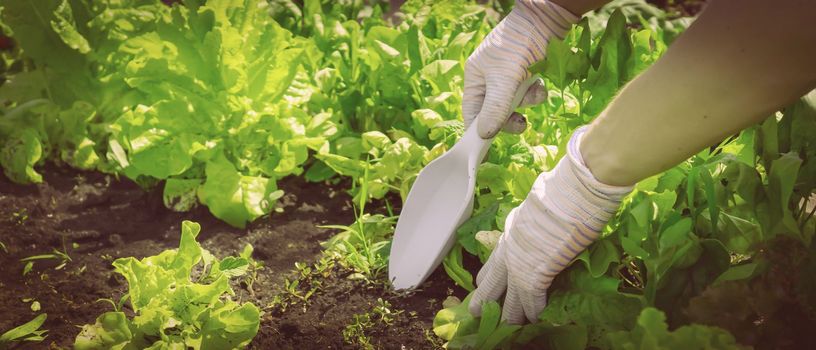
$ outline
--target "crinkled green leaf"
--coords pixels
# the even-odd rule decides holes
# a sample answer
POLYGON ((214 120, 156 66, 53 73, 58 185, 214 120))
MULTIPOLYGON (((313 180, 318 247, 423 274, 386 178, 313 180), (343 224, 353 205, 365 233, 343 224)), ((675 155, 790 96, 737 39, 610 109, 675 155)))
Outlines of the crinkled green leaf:
POLYGON ((194 265, 198 264, 202 256, 202 249, 196 238, 200 231, 200 224, 185 220, 181 226, 181 237, 178 250, 174 256, 172 261, 169 266, 162 266, 175 274, 176 279, 186 279, 190 274, 194 265))
MULTIPOLYGON (((435 316, 433 322, 433 330, 436 335, 443 339, 450 341, 459 336, 473 334, 477 331, 479 324, 475 318, 470 313, 468 309, 468 305, 471 295, 468 295, 462 302, 452 307, 441 310, 435 316)), ((475 346, 475 338, 472 340, 471 347, 475 346)))
POLYGON ((130 328, 131 326, 129 321, 123 312, 106 312, 98 317, 94 325, 84 325, 75 340, 74 349, 78 350, 111 349, 136 349, 131 343, 133 336, 130 328))
POLYGON ((232 278, 245 275, 249 268, 249 261, 247 258, 225 257, 219 264, 219 270, 225 275, 230 278, 232 278))
POLYGON ((170 178, 165 183, 163 191, 163 201, 165 206, 175 211, 185 211, 189 210, 197 203, 197 199, 196 195, 198 187, 202 184, 202 180, 198 179, 180 179, 170 178))
POLYGON ((42 176, 33 167, 40 161, 43 154, 41 142, 36 132, 32 129, 24 129, 19 136, 15 136, 5 141, 0 150, 0 165, 2 165, 5 175, 13 181, 21 184, 36 183, 42 182, 42 176))
POLYGON ((228 257, 219 262, 213 255, 202 249, 196 239, 201 227, 196 222, 184 221, 178 250, 167 250, 157 255, 138 260, 134 258, 117 259, 114 263, 117 272, 125 276, 129 289, 129 299, 136 314, 130 321, 123 312, 108 312, 99 317, 94 325, 85 325, 76 340, 75 347, 85 349, 117 349, 176 348, 183 345, 201 349, 223 349, 240 348, 247 345, 256 334, 260 323, 260 310, 250 303, 239 304, 224 296, 235 295, 230 286, 230 279, 246 273, 251 247, 245 248, 240 257, 228 257), (195 277, 203 281, 193 281, 193 267, 202 262, 212 270, 209 275, 195 277))
POLYGON ((610 101, 627 77, 627 62, 631 57, 632 45, 625 29, 626 19, 620 11, 615 11, 609 18, 602 36, 592 59, 592 66, 587 76, 587 85, 591 90, 591 97, 586 106, 586 113, 593 116, 598 114, 610 101))
POLYGON ((268 178, 241 175, 225 157, 221 156, 207 163, 206 170, 207 180, 198 190, 199 200, 206 205, 215 216, 236 227, 245 227, 246 223, 270 211, 272 204, 269 196, 275 189, 275 185, 268 178))
POLYGON ((245 347, 255 336, 259 328, 260 310, 253 304, 247 303, 238 307, 229 301, 224 307, 214 310, 208 314, 201 327, 200 331, 196 336, 200 342, 200 349, 205 350, 232 349, 245 347))
POLYGON ((61 2, 54 12, 54 18, 51 22, 51 26, 53 29, 68 46, 84 54, 88 53, 91 49, 88 42, 77 30, 71 6, 68 0, 63 0, 61 2))

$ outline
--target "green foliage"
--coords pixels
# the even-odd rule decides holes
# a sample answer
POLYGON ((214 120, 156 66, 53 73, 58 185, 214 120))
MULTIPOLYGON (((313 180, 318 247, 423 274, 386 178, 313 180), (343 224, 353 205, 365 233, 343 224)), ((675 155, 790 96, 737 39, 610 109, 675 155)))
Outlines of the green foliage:
POLYGON ((697 325, 683 326, 674 331, 669 331, 665 316, 660 310, 645 307, 638 318, 636 327, 631 331, 613 332, 609 337, 613 349, 627 350, 642 349, 732 349, 749 349, 751 348, 739 345, 729 333, 721 329, 697 325))
POLYGON ((170 183, 186 182, 217 217, 239 227, 270 211, 274 204, 277 178, 301 173, 309 151, 327 147, 327 138, 336 133, 339 119, 326 112, 315 117, 303 107, 314 87, 304 65, 313 64, 320 55, 311 41, 295 37, 269 17, 264 1, 208 2, 189 1, 183 6, 167 6, 159 1, 109 1, 53 0, 32 2, 4 1, 3 20, 34 67, 9 76, 2 88, 4 104, 10 106, 0 119, 1 165, 9 178, 22 183, 42 181, 33 167, 49 157, 79 168, 121 173, 147 186, 164 179, 170 183))
MULTIPOLYGON (((609 276, 593 277, 585 270, 577 267, 569 271, 559 282, 564 286, 554 290, 549 296, 547 308, 538 316, 543 323, 538 325, 545 338, 557 338, 557 336, 546 336, 547 332, 552 332, 561 325, 571 325, 567 334, 578 332, 586 335, 586 345, 591 347, 606 348, 605 335, 612 331, 630 329, 634 323, 634 319, 643 304, 638 296, 618 292, 620 280, 609 276)), ((536 327, 529 327, 527 336, 533 335, 536 327)))
MULTIPOLYGON (((451 147, 463 131, 460 112, 464 61, 499 19, 494 9, 508 11, 510 1, 493 1, 490 8, 462 0, 444 1, 408 0, 395 26, 382 18, 384 5, 356 0, 188 1, 168 7, 157 0, 0 0, 0 28, 18 41, 18 50, 3 54, 3 83, 0 87, 0 164, 8 178, 24 184, 43 180, 36 168, 48 159, 78 168, 121 174, 145 186, 162 186, 165 205, 181 212, 200 202, 225 222, 240 227, 268 213, 283 194, 276 180, 294 174, 318 183, 339 175, 351 178, 357 220, 349 226, 328 226, 342 231, 326 243, 329 254, 357 272, 354 277, 376 280, 384 269, 395 220, 390 193, 405 198, 419 170, 451 147), (389 215, 366 213, 366 202, 382 199, 389 215)), ((480 320, 469 315, 465 303, 439 312, 433 330, 452 347, 490 348, 532 344, 555 349, 612 348, 673 346, 689 333, 710 344, 733 344, 720 331, 695 325, 668 332, 662 314, 672 326, 698 322, 722 325, 707 305, 729 291, 768 296, 774 284, 766 280, 776 267, 763 252, 783 238, 802 251, 811 252, 816 223, 811 198, 816 182, 816 91, 758 125, 728 138, 674 168, 640 183, 596 242, 553 282, 548 306, 535 324, 515 328, 499 322, 500 305, 489 304, 480 320)), ((499 135, 478 172, 474 215, 457 232, 458 244, 443 264, 457 285, 473 290, 473 276, 462 265, 466 252, 485 262, 492 248, 483 237, 502 228, 507 214, 524 199, 537 175, 556 165, 573 130, 596 117, 626 82, 654 62, 690 20, 672 18, 641 0, 618 0, 588 16, 560 40, 550 42, 546 59, 530 68, 544 78, 550 91, 546 103, 523 110, 531 126, 521 135, 499 135)), ((202 320, 211 320, 214 334, 236 334, 235 344, 252 338, 249 331, 258 309, 220 298, 230 292, 227 280, 246 271, 241 259, 217 261, 197 245, 191 232, 180 249, 149 258, 153 265, 133 259, 117 260, 117 272, 129 277, 130 300, 137 314, 131 321, 118 311, 101 316, 95 325, 87 325, 77 344, 141 348, 160 342, 206 345, 202 320), (199 261, 210 267, 209 280, 190 281, 190 272, 199 261), (207 294, 194 303, 187 303, 195 292, 207 294), (167 289, 167 283, 182 283, 186 288, 167 289), (150 269, 150 279, 133 277, 150 269), (150 300, 164 300, 164 306, 150 304, 150 300), (233 321, 244 326, 220 326, 233 321)), ((814 270, 812 253, 786 266, 802 275, 786 291, 798 308, 812 314, 816 292, 806 273, 814 270)), ((739 319, 742 328, 754 314, 778 318, 782 307, 763 296, 758 310, 716 311, 739 319)), ((279 301, 283 308, 297 300, 306 301, 319 286, 312 277, 287 280, 291 300, 279 301)), ((752 342, 744 329, 730 328, 740 341, 752 342)), ((767 343, 788 333, 764 330, 767 343)))
POLYGON ((47 314, 40 314, 30 321, 24 324, 7 331, 0 335, 0 349, 4 350, 11 347, 18 342, 28 341, 33 342, 39 342, 45 339, 47 330, 41 330, 39 329, 45 321, 47 317, 47 314))
POLYGON ((468 310, 470 295, 463 301, 439 312, 434 319, 433 326, 434 332, 437 336, 450 341, 446 344, 447 348, 493 349, 508 341, 510 336, 522 327, 515 325, 507 325, 504 321, 500 322, 501 308, 496 302, 490 302, 483 305, 481 318, 477 321, 468 310))
POLYGON ((323 244, 327 254, 340 260, 343 265, 350 268, 359 274, 358 276, 364 279, 376 279, 387 265, 388 255, 390 248, 390 236, 393 232, 397 217, 387 217, 380 214, 364 214, 349 226, 335 225, 329 225, 320 227, 336 229, 341 231, 323 244))
POLYGON ((354 177, 359 186, 363 168, 370 170, 366 200, 382 198, 392 190, 405 196, 416 174, 428 162, 445 151, 461 132, 460 113, 463 65, 466 58, 495 22, 485 8, 466 1, 432 2, 414 1, 405 5, 402 25, 390 26, 382 18, 381 6, 353 2, 308 1, 301 7, 290 1, 192 1, 168 7, 157 0, 98 1, 66 0, 23 2, 4 0, 3 20, 32 65, 8 75, 0 91, 4 105, 0 122, 0 165, 12 180, 23 183, 42 181, 34 168, 48 159, 76 167, 123 174, 145 186, 164 186, 165 202, 177 211, 192 208, 192 194, 216 216, 239 228, 269 212, 281 194, 275 184, 280 177, 302 174, 311 181, 321 181, 336 174, 354 177))
POLYGON ((5 164, 9 165, 4 171, 5 175, 10 179, 19 183, 42 182, 42 176, 34 170, 33 166, 42 158, 42 149, 37 135, 30 129, 25 129, 19 137, 14 137, 7 141, 0 152, 0 160, 5 164))
POLYGON ((177 347, 199 349, 231 349, 246 346, 257 333, 260 321, 260 310, 250 302, 241 304, 231 299, 234 294, 229 282, 233 278, 245 275, 251 263, 251 249, 245 249, 241 256, 229 257, 219 260, 200 246, 196 239, 201 228, 198 224, 184 220, 179 248, 138 260, 132 257, 118 259, 113 263, 116 272, 124 276, 128 283, 129 290, 127 297, 135 316, 130 320, 123 311, 104 312, 93 325, 84 325, 74 344, 75 349, 161 349, 177 347))
POLYGON ((461 245, 455 245, 443 261, 443 266, 449 277, 451 277, 456 284, 468 291, 473 291, 475 288, 472 274, 464 268, 462 260, 463 258, 461 245))
MULTIPOLYGON (((816 130, 816 92, 809 93, 803 99, 756 126, 728 138, 671 169, 639 183, 604 230, 602 237, 577 257, 574 263, 558 276, 549 291, 548 305, 535 322, 514 332, 501 347, 529 347, 559 349, 666 348, 737 348, 734 338, 722 330, 696 325, 685 326, 673 333, 667 333, 664 318, 671 324, 702 323, 724 327, 749 344, 773 344, 780 341, 790 342, 791 333, 757 323, 757 319, 774 320, 778 324, 807 323, 812 288, 807 277, 798 277, 793 281, 768 280, 770 271, 808 271, 813 260, 762 254, 782 236, 804 249, 810 245, 816 229, 813 211, 806 208, 814 189, 814 134, 803 130, 816 130), (748 284, 735 295, 754 295, 747 312, 744 304, 724 301, 730 293, 721 289, 731 283, 748 284), (779 294, 780 284, 787 295, 800 301, 792 302, 779 294), (770 261, 795 260, 777 267, 770 261), (779 310, 789 310, 786 318, 779 310), (732 315, 727 320, 716 315, 732 315)), ((550 89, 548 102, 525 111, 532 126, 517 139, 516 149, 526 148, 525 144, 538 144, 539 149, 504 157, 493 150, 479 170, 476 214, 458 230, 458 242, 468 252, 485 260, 487 250, 475 239, 478 231, 502 229, 505 215, 526 196, 526 189, 514 190, 513 186, 530 183, 541 170, 548 170, 563 153, 571 131, 597 117, 621 86, 656 60, 665 50, 679 22, 668 23, 663 17, 650 22, 623 10, 600 11, 576 25, 564 40, 549 43, 547 59, 530 68, 544 77, 550 89), (595 32, 592 23, 602 20, 606 25, 603 31, 595 32), (497 217, 493 222, 483 219, 483 214, 497 217), (640 22, 636 27, 627 23, 627 18, 640 22)), ((436 319, 447 328, 435 328, 451 349, 473 347, 472 339, 477 336, 476 320, 461 307, 440 311, 436 319)), ((462 272, 446 265, 446 270, 459 285, 466 280, 462 272)), ((447 259, 456 262, 455 252, 447 259)))

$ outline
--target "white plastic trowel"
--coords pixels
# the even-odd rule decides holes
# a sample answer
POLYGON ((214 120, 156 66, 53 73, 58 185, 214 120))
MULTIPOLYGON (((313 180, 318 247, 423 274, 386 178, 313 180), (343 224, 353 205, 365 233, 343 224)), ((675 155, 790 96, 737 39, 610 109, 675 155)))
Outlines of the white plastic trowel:
MULTIPOLYGON (((411 188, 401 211, 392 243, 389 260, 389 279, 396 290, 415 288, 427 278, 442 261, 454 244, 457 228, 472 215, 477 168, 488 151, 493 139, 482 139, 479 135, 474 121, 461 138, 452 148, 421 170, 411 188)), ((522 83, 512 103, 513 110, 519 105, 529 87, 537 80, 533 78, 522 83)))

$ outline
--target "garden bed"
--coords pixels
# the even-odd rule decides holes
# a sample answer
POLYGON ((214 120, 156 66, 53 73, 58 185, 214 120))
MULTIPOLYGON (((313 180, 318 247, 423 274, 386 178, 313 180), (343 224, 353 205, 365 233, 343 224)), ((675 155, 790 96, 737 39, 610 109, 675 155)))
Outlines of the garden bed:
POLYGON ((816 225, 814 200, 816 147, 813 138, 816 90, 763 122, 718 143, 661 174, 640 182, 606 227, 602 236, 554 279, 539 321, 521 326, 500 323, 501 301, 485 305, 482 317, 473 317, 461 300, 474 288, 474 275, 493 248, 477 239, 480 232, 503 230, 507 213, 525 199, 538 174, 555 166, 572 132, 597 116, 627 81, 657 60, 703 6, 700 0, 680 1, 619 1, 588 15, 561 40, 550 42, 546 60, 532 68, 546 83, 549 97, 543 104, 523 110, 530 128, 520 135, 499 134, 480 168, 476 182, 474 216, 457 229, 454 249, 421 289, 406 295, 391 291, 386 279, 388 249, 400 207, 419 171, 453 144, 461 134, 462 77, 467 58, 513 2, 413 1, 400 8, 370 6, 369 2, 295 1, 164 1, 133 8, 129 1, 98 2, 106 6, 79 6, 83 1, 11 2, 3 2, 0 26, 11 41, 0 38, 2 96, 0 103, 0 249, 0 350, 12 339, 48 333, 44 341, 13 344, 15 349, 71 349, 80 330, 86 348, 169 346, 270 349, 394 349, 463 348, 628 349, 633 348, 816 349, 810 330, 816 329, 816 225), (43 316, 23 331, 2 333, 43 316))
POLYGON ((325 224, 349 224, 354 220, 349 197, 342 191, 343 185, 329 186, 307 183, 293 176, 279 183, 286 193, 281 212, 256 221, 245 229, 231 227, 211 216, 206 208, 200 207, 186 213, 175 213, 163 207, 161 193, 144 191, 132 182, 97 173, 89 173, 48 166, 43 184, 32 186, 15 185, 4 177, 0 179, 0 239, 9 251, 0 255, 0 304, 5 305, 0 315, 0 329, 8 329, 28 321, 40 313, 48 313, 48 319, 42 328, 49 331, 44 342, 22 344, 26 348, 70 348, 82 324, 92 323, 102 312, 112 310, 112 305, 99 299, 118 300, 126 291, 125 279, 114 272, 111 262, 116 258, 131 256, 143 258, 177 246, 182 219, 201 223, 202 231, 198 241, 216 256, 234 255, 248 242, 255 247, 253 257, 264 265, 250 291, 246 284, 234 286, 238 300, 255 302, 264 312, 259 332, 249 347, 258 349, 317 348, 329 349, 358 348, 368 341, 378 348, 411 349, 433 348, 438 340, 431 330, 431 322, 443 299, 450 294, 463 295, 464 291, 454 286, 441 268, 432 276, 425 289, 409 296, 401 296, 387 290, 383 281, 368 282, 351 278, 353 273, 332 259, 324 258, 325 273, 302 277, 294 263, 312 266, 324 256, 320 242, 332 236, 333 230, 318 228, 325 224), (22 274, 25 263, 19 260, 30 256, 51 253, 55 250, 64 252, 71 260, 51 259, 36 260, 30 272, 22 274), (284 282, 300 279, 300 290, 317 286, 315 293, 305 301, 293 295, 284 282), (31 311, 33 301, 40 303, 41 311, 31 311))

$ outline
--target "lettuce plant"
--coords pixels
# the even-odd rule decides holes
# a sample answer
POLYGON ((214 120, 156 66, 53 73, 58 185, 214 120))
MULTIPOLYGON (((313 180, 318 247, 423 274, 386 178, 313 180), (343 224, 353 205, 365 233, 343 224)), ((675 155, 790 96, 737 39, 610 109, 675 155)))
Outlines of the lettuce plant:
POLYGON ((172 209, 186 210, 200 200, 215 216, 239 228, 270 211, 281 194, 275 180, 288 175, 301 173, 309 151, 326 147, 327 138, 337 133, 337 118, 330 113, 307 113, 302 107, 313 89, 308 83, 311 75, 302 68, 322 55, 308 39, 296 38, 269 16, 267 1, 189 1, 169 6, 158 0, 58 0, 26 1, 2 0, 0 25, 16 40, 28 65, 19 72, 6 72, 0 91, 0 165, 9 178, 22 184, 43 181, 34 167, 49 159, 80 168, 121 174, 145 186, 163 186, 166 201, 172 209))
POLYGON ((94 324, 84 325, 75 340, 75 349, 231 349, 244 347, 253 339, 259 329, 260 311, 253 303, 239 303, 230 298, 235 295, 230 286, 230 279, 246 274, 250 264, 251 245, 240 256, 218 259, 201 247, 196 239, 201 227, 196 223, 184 220, 179 248, 165 251, 157 255, 140 259, 131 257, 116 259, 113 264, 116 272, 124 276, 130 289, 126 297, 135 315, 131 318, 122 310, 103 313, 94 324))

